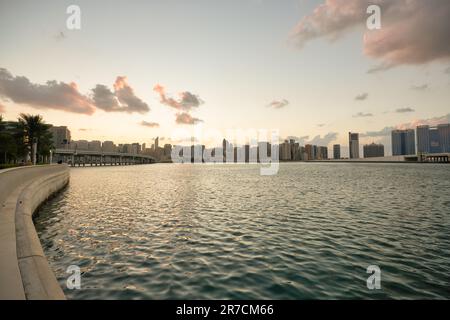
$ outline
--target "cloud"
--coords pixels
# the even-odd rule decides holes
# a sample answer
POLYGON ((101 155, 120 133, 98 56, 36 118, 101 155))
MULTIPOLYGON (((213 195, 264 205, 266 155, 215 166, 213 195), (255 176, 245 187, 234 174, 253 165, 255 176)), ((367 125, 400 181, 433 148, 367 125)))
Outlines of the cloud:
POLYGON ((425 119, 417 119, 410 122, 401 124, 396 126, 397 129, 410 129, 415 128, 418 126, 423 125, 436 126, 440 124, 450 123, 450 112, 449 114, 441 116, 425 119))
POLYGON ((271 107, 275 109, 280 109, 286 107, 288 104, 289 106, 289 101, 285 99, 281 99, 283 100, 275 100, 268 104, 268 107, 271 107))
POLYGON ((373 117, 373 114, 371 113, 366 113, 360 112, 352 116, 355 118, 366 117, 373 117))
POLYGON ((108 112, 117 112, 138 113, 143 114, 149 112, 150 110, 149 106, 138 97, 135 94, 133 89, 129 85, 125 76, 118 76, 114 84, 114 92, 106 86, 98 83, 95 88, 92 90, 94 103, 98 108, 108 112))
POLYGON ((334 132, 329 132, 331 133, 327 133, 324 137, 322 137, 319 135, 316 136, 307 143, 309 144, 321 146, 326 146, 330 144, 331 142, 336 140, 338 135, 338 133, 334 132))
POLYGON ((159 124, 155 122, 152 122, 142 121, 140 124, 143 126, 151 128, 159 127, 159 124))
POLYGON ((403 108, 399 108, 395 110, 397 111, 394 112, 400 113, 404 113, 415 112, 415 110, 411 108, 407 107, 403 108))
POLYGON ((420 119, 405 123, 394 126, 389 126, 382 129, 378 131, 369 131, 360 135, 362 137, 383 137, 391 135, 392 130, 399 129, 416 129, 416 127, 422 125, 426 125, 435 126, 439 124, 450 123, 450 114, 447 115, 436 117, 425 119, 420 119))
POLYGON ((6 69, 0 67, 0 96, 19 104, 25 104, 37 109, 53 109, 70 112, 89 115, 95 112, 95 107, 91 99, 79 92, 75 83, 68 83, 53 81, 48 81, 45 85, 32 83, 28 78, 21 76, 14 76, 6 69))
POLYGON ((80 128, 77 130, 85 132, 85 131, 89 131, 92 129, 84 128, 80 128))
POLYGON ((93 90, 92 88, 94 102, 97 107, 107 112, 122 111, 123 109, 114 93, 105 85, 97 84, 93 90))
POLYGON ((134 90, 128 85, 127 78, 124 76, 118 76, 114 84, 115 95, 125 111, 132 113, 132 112, 143 113, 150 111, 149 106, 134 94, 134 90))
POLYGON ((360 101, 366 100, 368 97, 368 93, 364 93, 357 95, 355 98, 355 100, 360 101))
POLYGON ((450 74, 450 67, 447 67, 444 71, 445 74, 450 74))
POLYGON ((395 127, 386 127, 378 131, 369 131, 365 133, 360 134, 361 137, 383 137, 391 135, 391 131, 395 129, 395 127))
POLYGON ((287 136, 286 139, 289 140, 294 140, 300 143, 300 144, 304 144, 309 138, 309 136, 303 136, 299 137, 297 136, 287 136))
POLYGON ((186 91, 179 93, 180 100, 176 100, 172 98, 166 96, 165 89, 162 85, 158 84, 154 86, 153 90, 159 94, 161 103, 176 109, 184 112, 189 111, 200 106, 204 101, 200 99, 197 95, 195 95, 188 91, 186 91))
POLYGON ((323 127, 327 124, 322 124, 324 123, 320 124, 317 124, 318 127, 323 127))
POLYGON ((371 74, 379 72, 388 70, 394 67, 394 65, 390 63, 382 63, 377 65, 376 65, 368 69, 367 72, 369 74, 371 74))
POLYGON ((185 112, 181 112, 176 114, 176 123, 179 124, 185 124, 192 125, 203 121, 199 119, 191 116, 190 114, 185 112))
POLYGON ((334 132, 329 132, 324 136, 318 135, 312 138, 311 140, 309 136, 303 136, 299 137, 295 136, 289 136, 285 139, 289 140, 293 140, 297 141, 301 145, 311 144, 313 145, 326 146, 337 139, 338 133, 334 132))
POLYGON ((391 68, 398 65, 413 65, 422 64, 434 61, 450 59, 450 18, 450 2, 443 0, 354 0, 328 0, 316 7, 312 13, 302 18, 291 33, 290 40, 300 48, 313 39, 324 38, 334 41, 338 39, 345 33, 357 27, 366 28, 363 38, 363 51, 366 56, 379 60, 380 64, 369 71, 370 73, 391 68), (369 30, 364 26, 369 15, 366 11, 369 5, 379 5, 381 9, 381 29, 375 30, 369 30))
POLYGON ((428 88, 428 84, 425 84, 421 85, 415 85, 411 86, 411 90, 422 91, 427 90, 428 88))
POLYGON ((6 111, 6 109, 4 105, 0 103, 0 113, 2 113, 6 111))

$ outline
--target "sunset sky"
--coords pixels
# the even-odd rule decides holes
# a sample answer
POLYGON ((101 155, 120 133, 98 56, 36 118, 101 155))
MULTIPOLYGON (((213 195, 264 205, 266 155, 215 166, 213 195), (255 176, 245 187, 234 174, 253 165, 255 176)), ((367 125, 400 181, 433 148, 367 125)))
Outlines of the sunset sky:
POLYGON ((450 123, 450 1, 446 0, 310 0, 250 0, 222 1, 206 0, 124 1, 44 1, 0 0, 0 111, 7 120, 14 120, 21 112, 42 114, 48 123, 69 126, 73 139, 112 140, 118 143, 132 142, 151 143, 154 136, 171 137, 176 128, 193 129, 195 123, 222 131, 234 128, 256 128, 279 129, 282 137, 294 136, 303 143, 310 142, 326 145, 335 143, 348 144, 348 130, 363 134, 362 143, 382 141, 390 152, 389 135, 392 128, 413 126, 419 123, 450 123), (66 7, 76 3, 81 9, 81 30, 67 30, 66 25, 66 7), (368 4, 380 4, 382 29, 371 31, 366 28, 368 4))

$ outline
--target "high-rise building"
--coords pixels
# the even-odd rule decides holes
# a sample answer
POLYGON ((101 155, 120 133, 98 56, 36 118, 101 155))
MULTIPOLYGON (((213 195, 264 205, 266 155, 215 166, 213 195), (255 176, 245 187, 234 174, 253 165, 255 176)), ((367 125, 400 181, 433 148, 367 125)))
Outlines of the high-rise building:
POLYGON ((86 140, 80 140, 76 141, 71 141, 70 146, 71 149, 78 150, 89 150, 89 142, 86 140))
POLYGON ((117 150, 117 148, 113 141, 104 141, 102 144, 102 151, 105 152, 116 152, 117 150))
POLYGON ((134 154, 140 154, 141 152, 141 145, 138 143, 132 143, 131 148, 131 153, 134 154))
POLYGON ((305 146, 305 150, 306 158, 303 160, 314 160, 315 158, 313 147, 311 144, 306 144, 305 146))
POLYGON ((164 157, 168 159, 170 159, 171 158, 172 146, 171 144, 165 144, 164 147, 164 157))
POLYGON ((297 161, 301 160, 300 144, 298 142, 291 144, 291 159, 295 161, 297 161))
POLYGON ((358 159, 359 157, 359 133, 355 133, 349 132, 349 147, 350 159, 358 159))
POLYGON ((328 148, 323 146, 319 146, 318 148, 317 146, 317 159, 320 160, 327 160, 328 158, 328 148))
POLYGON ((155 140, 154 145, 154 150, 157 150, 159 146, 159 138, 158 136, 155 140))
POLYGON ((416 154, 415 149, 415 136, 414 129, 407 129, 403 130, 393 130, 391 134, 392 138, 392 156, 405 155, 412 155, 416 154))
POLYGON ((440 153, 442 149, 441 148, 441 144, 439 132, 437 128, 436 127, 432 127, 429 131, 430 145, 430 153, 440 153))
POLYGON ((258 162, 267 162, 271 157, 271 144, 268 142, 258 142, 258 162))
POLYGON ((94 151, 101 152, 102 150, 102 145, 100 141, 96 140, 92 141, 91 140, 88 144, 88 150, 90 151, 94 151))
POLYGON ((232 162, 232 153, 233 149, 230 143, 225 139, 223 139, 222 144, 222 150, 223 162, 232 162), (228 152, 228 156, 227 154, 228 152), (228 161, 227 159, 228 157, 228 161))
POLYGON ((280 159, 286 161, 291 160, 291 145, 289 141, 285 139, 284 143, 282 143, 279 145, 280 159))
POLYGON ((131 154, 132 152, 132 148, 131 144, 122 144, 120 150, 121 153, 126 153, 131 154))
POLYGON ((446 153, 450 152, 450 124, 441 124, 437 126, 438 133, 440 142, 441 152, 446 153))
POLYGON ((430 127, 427 125, 421 125, 423 126, 419 126, 416 128, 417 140, 417 152, 420 153, 429 153, 430 151, 430 136, 429 131, 430 127))
POLYGON ((336 159, 340 159, 341 157, 341 148, 340 144, 337 144, 333 145, 333 158, 336 159))
POLYGON ((372 143, 373 144, 365 145, 363 147, 364 158, 377 157, 384 157, 384 146, 385 145, 372 143))
POLYGON ((52 140, 53 144, 56 149, 68 149, 71 139, 71 135, 70 130, 66 127, 68 126, 51 126, 49 130, 51 132, 52 136, 52 140))
POLYGON ((419 126, 417 128, 417 135, 418 153, 443 153, 450 152, 450 124, 440 124, 435 127, 431 127, 427 125, 419 126))

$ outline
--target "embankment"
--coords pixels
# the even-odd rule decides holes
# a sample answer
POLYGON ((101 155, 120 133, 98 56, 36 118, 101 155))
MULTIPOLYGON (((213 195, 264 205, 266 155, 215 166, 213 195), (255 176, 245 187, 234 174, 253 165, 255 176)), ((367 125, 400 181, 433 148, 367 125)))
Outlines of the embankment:
POLYGON ((69 181, 69 168, 65 165, 47 165, 15 168, 0 171, 0 299, 65 299, 64 294, 57 281, 55 276, 48 263, 43 251, 32 220, 33 215, 38 207, 53 194, 63 188, 69 181))

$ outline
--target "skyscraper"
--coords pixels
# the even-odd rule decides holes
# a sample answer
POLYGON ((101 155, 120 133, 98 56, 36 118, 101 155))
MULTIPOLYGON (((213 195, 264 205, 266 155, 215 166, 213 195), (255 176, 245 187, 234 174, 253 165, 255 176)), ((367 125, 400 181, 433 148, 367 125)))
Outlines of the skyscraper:
POLYGON ((318 153, 317 158, 319 160, 327 160, 328 158, 328 147, 324 146, 318 146, 317 151, 318 149, 318 153))
POLYGON ((337 144, 333 145, 333 158, 336 159, 340 159, 341 157, 341 148, 340 144, 337 144))
POLYGON ((421 125, 423 126, 419 126, 416 128, 417 138, 417 152, 420 153, 429 153, 430 151, 430 145, 429 126, 427 125, 421 125))
POLYGON ((304 160, 314 160, 315 158, 313 152, 313 146, 310 144, 306 144, 305 147, 305 152, 306 156, 304 160))
POLYGON ((71 134, 69 129, 65 126, 51 126, 49 130, 52 134, 52 140, 53 144, 56 149, 67 149, 70 143, 71 138, 71 134))
POLYGON ((392 155, 396 156, 401 155, 412 155, 416 154, 415 145, 415 134, 414 129, 407 129, 403 130, 393 130, 391 134, 392 142, 392 155))
POLYGON ((419 153, 439 153, 450 152, 450 124, 441 124, 436 127, 431 127, 427 125, 417 126, 417 144, 419 153))
POLYGON ((349 147, 350 159, 355 159, 359 158, 359 135, 360 134, 356 133, 349 132, 349 147))
POLYGON ((445 152, 446 153, 450 152, 450 124, 439 124, 437 128, 439 136, 440 144, 441 148, 441 152, 445 152))
POLYGON ((363 150, 364 154, 364 158, 379 157, 384 157, 384 146, 385 145, 372 143, 373 144, 365 145, 364 144, 363 150))
POLYGON ((159 144, 159 137, 158 137, 155 139, 154 146, 155 151, 158 150, 159 144))

